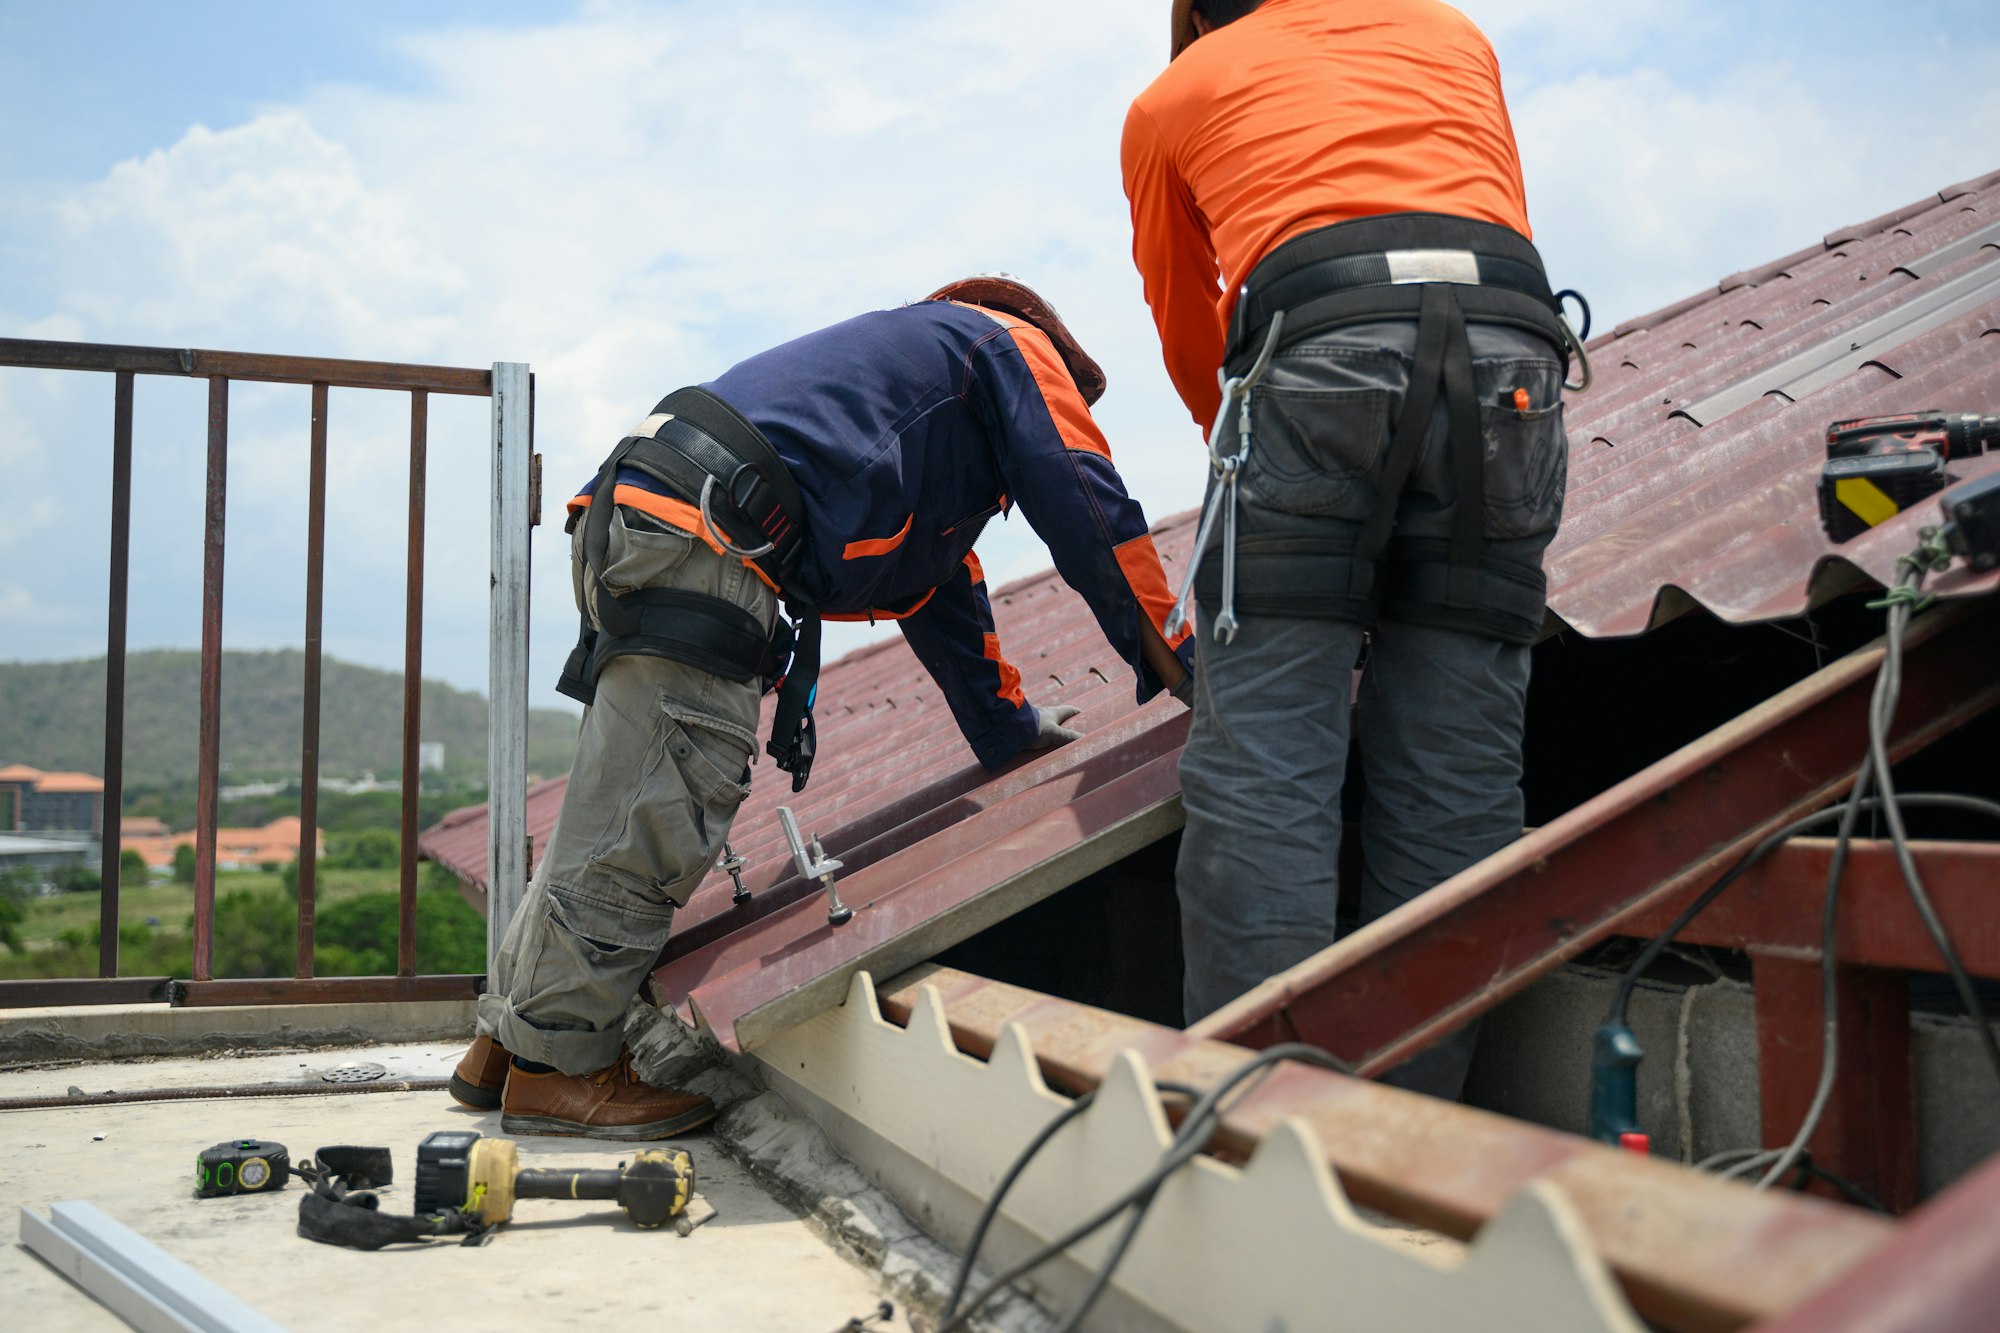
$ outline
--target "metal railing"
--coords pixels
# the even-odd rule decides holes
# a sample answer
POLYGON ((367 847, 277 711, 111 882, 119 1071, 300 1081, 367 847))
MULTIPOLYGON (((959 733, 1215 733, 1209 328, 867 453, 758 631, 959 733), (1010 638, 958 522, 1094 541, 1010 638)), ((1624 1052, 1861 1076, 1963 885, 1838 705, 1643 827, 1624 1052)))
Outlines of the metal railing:
POLYGON ((163 1000, 189 1005, 465 998, 478 993, 478 975, 416 975, 416 868, 429 396, 435 392, 492 399, 493 516, 491 600, 489 795, 491 806, 489 957, 524 886, 529 528, 535 523, 532 379, 524 363, 497 363, 489 370, 379 362, 0 338, 0 367, 109 373, 114 376, 104 751, 104 819, 97 977, 0 982, 0 1007, 163 1000), (213 940, 222 703, 222 628, 230 387, 235 380, 310 386, 311 400, 296 958, 292 978, 216 978, 213 940), (314 944, 329 389, 335 387, 408 393, 410 410, 397 969, 393 977, 315 977, 314 944), (192 979, 119 976, 119 916, 125 684, 130 553, 134 381, 141 374, 208 380, 192 979))

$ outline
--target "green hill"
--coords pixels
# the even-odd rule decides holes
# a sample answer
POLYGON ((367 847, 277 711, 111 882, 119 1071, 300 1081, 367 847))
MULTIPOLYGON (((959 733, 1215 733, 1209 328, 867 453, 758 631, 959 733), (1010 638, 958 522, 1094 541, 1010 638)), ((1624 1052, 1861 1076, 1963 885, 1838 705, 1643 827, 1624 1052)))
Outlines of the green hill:
MULTIPOLYGON (((100 773, 103 767, 105 659, 0 665, 0 763, 22 763, 43 769, 100 773)), ((305 655, 298 649, 266 652, 225 651, 222 666, 221 759, 225 784, 299 775, 305 655)), ((196 772, 199 720, 199 654, 188 650, 131 653, 126 667, 125 778, 127 789, 191 782, 196 772)), ((369 771, 387 781, 401 772, 403 690, 400 675, 327 658, 322 664, 320 770, 325 777, 358 777, 369 771)), ((421 684, 421 740, 443 742, 446 780, 483 784, 487 759, 487 700, 479 695, 427 679, 421 684)), ((540 708, 529 713, 529 773, 553 777, 569 770, 578 725, 576 715, 540 708)))

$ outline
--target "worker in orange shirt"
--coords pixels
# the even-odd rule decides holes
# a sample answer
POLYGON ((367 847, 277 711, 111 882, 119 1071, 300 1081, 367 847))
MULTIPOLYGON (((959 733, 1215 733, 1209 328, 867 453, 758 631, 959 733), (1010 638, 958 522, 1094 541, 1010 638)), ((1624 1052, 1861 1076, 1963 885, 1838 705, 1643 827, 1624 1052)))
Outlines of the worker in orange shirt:
MULTIPOLYGON (((1360 920, 1378 918, 1520 836, 1520 751, 1531 644, 1543 623, 1545 584, 1540 558, 1559 522, 1567 460, 1560 404, 1570 339, 1530 238, 1519 162, 1492 48, 1468 18, 1435 0, 1175 0, 1171 64, 1131 105, 1121 147, 1137 260, 1173 383, 1210 438, 1209 502, 1182 592, 1200 631, 1194 721, 1180 768, 1187 821, 1178 868, 1190 1022, 1335 942, 1343 787, 1351 736, 1362 770, 1360 920)), ((1469 1032, 1394 1071, 1391 1082, 1456 1097, 1472 1055, 1469 1032)))

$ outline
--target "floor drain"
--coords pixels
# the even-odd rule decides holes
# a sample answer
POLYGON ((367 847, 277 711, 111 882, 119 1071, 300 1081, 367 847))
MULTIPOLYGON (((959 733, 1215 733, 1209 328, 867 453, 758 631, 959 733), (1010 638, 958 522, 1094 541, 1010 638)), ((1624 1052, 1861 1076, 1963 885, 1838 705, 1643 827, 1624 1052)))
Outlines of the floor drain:
POLYGON ((386 1069, 383 1065, 369 1062, 345 1063, 325 1071, 320 1075, 325 1082, 337 1084, 365 1083, 378 1080, 384 1077, 386 1069))

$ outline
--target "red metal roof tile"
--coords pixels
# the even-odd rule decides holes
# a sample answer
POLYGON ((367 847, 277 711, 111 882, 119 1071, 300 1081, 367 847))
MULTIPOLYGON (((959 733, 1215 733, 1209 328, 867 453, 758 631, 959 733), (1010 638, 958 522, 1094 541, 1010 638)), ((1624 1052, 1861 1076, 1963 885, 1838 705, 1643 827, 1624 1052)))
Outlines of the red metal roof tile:
MULTIPOLYGON (((1566 521, 1549 555, 1551 612, 1586 636, 1634 635, 1696 606, 1734 623, 1792 617, 1857 584, 1882 584, 1936 510, 1926 506, 1836 549, 1819 529, 1815 491, 1826 424, 1841 417, 1924 408, 2000 413, 2000 246, 1969 239, 2000 221, 2000 172, 1842 232, 1835 248, 1812 247, 1624 326, 1591 344, 1597 382, 1566 407, 1572 453, 1566 521)), ((765 762, 732 832, 752 902, 733 905, 727 877, 714 874, 678 918, 655 989, 663 1003, 694 1003, 728 1040, 738 1020, 803 984, 898 960, 897 941, 920 924, 951 918, 924 946, 935 949, 979 929, 982 895, 1002 881, 1021 882, 1116 815, 1173 798, 1153 789, 1182 733, 1184 710, 1164 698, 1138 709, 1130 667, 1115 661, 1081 600, 1050 571, 1004 587, 993 597, 1000 635, 1033 701, 1076 703, 1085 739, 989 777, 978 768, 928 677, 901 640, 868 647, 825 668, 821 682, 819 767, 810 788, 799 795, 765 762), (839 880, 856 922, 828 928, 817 890, 794 871, 774 811, 782 803, 844 863, 839 880)), ((478 883, 485 874, 484 806, 457 812, 424 836, 424 852, 478 883)), ((1192 537, 1192 513, 1161 522, 1155 538, 1174 587, 1192 537)), ((539 847, 555 821, 563 779, 531 791, 528 823, 539 847)), ((1934 587, 1947 597, 1989 590, 2000 578, 1946 575, 1934 587)), ((1962 469, 1970 477, 2000 464, 1987 458, 1962 469)))

